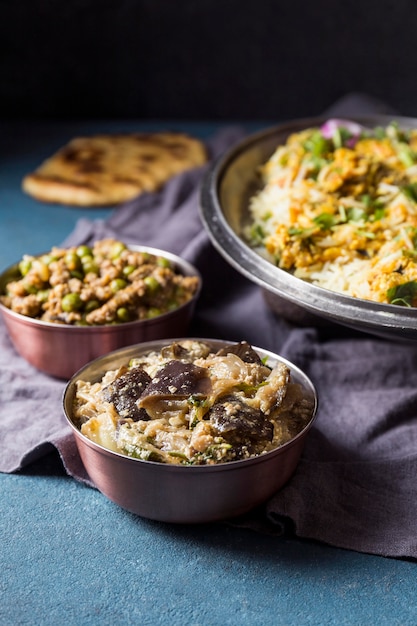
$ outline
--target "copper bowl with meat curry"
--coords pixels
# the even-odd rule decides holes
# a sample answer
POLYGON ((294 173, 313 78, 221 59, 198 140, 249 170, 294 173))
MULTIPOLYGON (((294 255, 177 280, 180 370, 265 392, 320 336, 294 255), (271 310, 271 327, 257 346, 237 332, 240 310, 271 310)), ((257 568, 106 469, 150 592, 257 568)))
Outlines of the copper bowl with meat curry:
POLYGON ((100 356, 123 347, 142 342, 186 334, 202 286, 200 274, 194 266, 175 254, 146 246, 128 245, 112 240, 101 240, 91 247, 85 246, 64 249, 54 248, 48 253, 34 257, 25 254, 22 260, 5 270, 0 276, 0 313, 15 350, 35 368, 51 376, 67 380, 85 364, 100 356), (93 255, 92 248, 100 245, 108 250, 112 245, 122 256, 117 259, 117 269, 100 250, 100 256, 93 255), (148 265, 135 267, 137 261, 148 265), (73 259, 65 259, 65 254, 73 259), (47 303, 45 294, 49 294, 47 303))
POLYGON ((101 493, 121 507, 142 517, 164 522, 188 524, 203 523, 236 517, 263 503, 287 483, 296 470, 309 431, 316 417, 317 397, 313 383, 299 368, 283 358, 266 350, 251 346, 244 341, 238 343, 211 339, 180 338, 149 342, 119 350, 91 362, 74 375, 67 385, 63 398, 64 412, 71 428, 83 463, 91 480, 101 493))

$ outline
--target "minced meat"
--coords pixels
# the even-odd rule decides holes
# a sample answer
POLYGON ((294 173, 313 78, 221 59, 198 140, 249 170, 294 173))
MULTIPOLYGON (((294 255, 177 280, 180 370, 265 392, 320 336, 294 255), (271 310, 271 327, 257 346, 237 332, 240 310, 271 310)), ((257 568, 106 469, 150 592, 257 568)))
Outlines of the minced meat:
POLYGON ((196 276, 185 276, 179 273, 169 259, 143 251, 134 251, 118 240, 104 239, 91 246, 83 245, 66 249, 54 247, 49 253, 36 257, 25 255, 18 266, 18 276, 6 285, 5 294, 0 296, 0 301, 7 307, 20 314, 45 321, 64 324, 92 326, 127 322, 152 318, 177 308, 189 301, 197 292, 200 279, 196 276))

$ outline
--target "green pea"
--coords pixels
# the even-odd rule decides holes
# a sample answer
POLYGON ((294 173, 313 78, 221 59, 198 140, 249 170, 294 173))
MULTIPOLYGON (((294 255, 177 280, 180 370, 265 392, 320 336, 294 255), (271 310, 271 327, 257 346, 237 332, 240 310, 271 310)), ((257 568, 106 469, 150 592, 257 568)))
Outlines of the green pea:
POLYGON ((57 260, 57 257, 53 255, 49 254, 44 254, 40 259, 40 261, 44 263, 45 265, 49 266, 50 264, 51 263, 57 260))
POLYGON ((61 304, 62 310, 66 312, 72 312, 77 311, 83 307, 83 303, 79 294, 77 293, 69 293, 62 297, 61 304))
POLYGON ((64 259, 65 263, 70 271, 72 270, 76 270, 80 269, 81 265, 80 259, 75 252, 69 252, 65 255, 64 259))
POLYGON ((85 319, 86 318, 81 318, 80 320, 76 320, 75 322, 75 326, 83 326, 81 327, 89 326, 89 325, 85 319))
POLYGON ((94 262, 94 258, 93 255, 89 254, 82 255, 84 256, 79 257, 83 266, 86 264, 94 262))
POLYGON ((33 259, 28 257, 27 258, 25 257, 20 261, 19 266, 19 270, 22 276, 26 276, 27 274, 30 270, 32 266, 32 263, 33 259))
POLYGON ((32 262, 31 272, 37 275, 39 279, 43 281, 44 282, 48 282, 50 276, 50 272, 48 266, 43 262, 38 259, 34 259, 33 264, 32 262))
POLYGON ((171 266, 171 261, 164 257, 158 257, 157 260, 157 265, 160 267, 166 268, 170 268, 171 266))
POLYGON ((31 284, 25 284, 24 287, 27 294, 36 294, 38 293, 38 289, 35 285, 31 284))
POLYGON ((99 274, 99 268, 98 264, 94 261, 93 257, 92 257, 87 256, 82 258, 83 269, 85 274, 92 273, 93 273, 97 275, 99 274))
POLYGON ((131 265, 128 265, 123 268, 123 274, 126 276, 128 276, 136 269, 135 266, 131 265))
POLYGON ((81 245, 77 247, 76 253, 78 256, 78 257, 82 258, 86 256, 91 256, 92 258, 93 254, 92 250, 89 246, 85 245, 81 245))
POLYGON ((42 303, 46 302, 48 299, 50 291, 49 289, 44 289, 46 290, 39 290, 36 295, 38 300, 42 303))
POLYGON ((100 302, 97 300, 91 300, 86 303, 85 308, 86 313, 88 313, 100 307, 100 302))
POLYGON ((117 319, 121 322, 126 322, 130 321, 130 314, 127 308, 123 307, 120 307, 116 312, 117 319))
POLYGON ((162 313, 161 309, 154 307, 150 307, 147 313, 147 318, 150 319, 158 316, 162 313))
POLYGON ((178 301, 179 301, 183 300, 186 295, 186 291, 185 291, 183 286, 179 285, 177 285, 175 291, 175 296, 178 301))
POLYGON ((110 282, 110 287, 114 294, 115 293, 123 289, 126 287, 127 283, 124 279, 118 278, 115 279, 110 282))
POLYGON ((126 248, 126 245, 121 242, 115 242, 112 246, 110 252, 110 258, 113 259, 117 259, 126 248))
POLYGON ((161 286, 157 279, 152 276, 148 276, 144 278, 144 282, 149 293, 155 293, 161 286))
POLYGON ((82 272, 77 270, 74 270, 70 272, 70 276, 73 278, 76 278, 80 280, 83 280, 84 276, 82 272))

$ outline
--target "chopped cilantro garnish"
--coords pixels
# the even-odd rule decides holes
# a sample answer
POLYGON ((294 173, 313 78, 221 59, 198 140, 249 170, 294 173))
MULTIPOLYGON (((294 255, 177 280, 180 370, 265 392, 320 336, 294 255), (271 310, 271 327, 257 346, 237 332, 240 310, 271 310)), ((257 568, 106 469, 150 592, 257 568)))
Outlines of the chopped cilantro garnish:
POLYGON ((236 385, 236 389, 243 392, 247 394, 250 394, 255 392, 260 388, 268 384, 266 381, 264 381, 256 385, 251 385, 247 383, 243 382, 236 385))
POLYGON ((417 259, 417 250, 413 250, 405 249, 403 250, 402 251, 402 255, 407 258, 413 259, 415 262, 417 259))
POLYGON ((415 227, 409 227, 408 232, 408 234, 412 242, 414 249, 417 250, 417 228, 415 227))
POLYGON ((203 407, 207 405, 206 398, 193 395, 190 395, 187 400, 188 403, 193 406, 198 407, 203 407))
POLYGON ((340 148, 344 146, 346 141, 352 137, 352 133, 346 128, 341 126, 335 129, 334 133, 332 138, 335 149, 340 148))
POLYGON ((369 239, 373 239, 375 238, 375 234, 369 231, 357 230, 356 233, 360 236, 362 236, 369 239))
POLYGON ((348 221, 357 222, 366 220, 368 215, 366 211, 366 210, 363 209, 359 207, 352 207, 347 210, 347 219, 348 221))
POLYGON ((257 224, 251 228, 250 233, 250 237, 254 244, 258 244, 262 242, 264 238, 265 234, 263 229, 261 225, 257 224))
POLYGON ((408 143, 410 138, 410 131, 399 127, 398 121, 394 120, 386 128, 386 136, 395 141, 401 142, 408 143))
POLYGON ((296 236, 305 232, 305 229, 304 229, 297 227, 291 227, 289 228, 288 229, 288 234, 291 236, 296 236))
POLYGON ((391 288, 387 292, 387 298, 389 303, 401 306, 411 307, 413 301, 417 294, 417 281, 410 281, 391 288))
POLYGON ((339 205, 338 209, 340 218, 340 222, 344 223, 345 222, 347 221, 347 216, 346 211, 343 205, 339 205))
POLYGON ((409 145, 403 142, 398 143, 397 151, 398 157, 405 167, 412 167, 416 162, 416 155, 409 145))
POLYGON ((306 151, 312 153, 313 156, 317 157, 321 157, 329 151, 331 146, 329 141, 322 135, 320 131, 315 131, 317 132, 312 133, 310 137, 306 140, 303 146, 306 151))
POLYGON ((291 227, 287 229, 290 236, 298 236, 301 238, 307 238, 317 229, 313 228, 305 228, 295 227, 291 227))
POLYGON ((310 170, 308 176, 310 178, 315 180, 322 169, 328 162, 325 158, 311 154, 309 154, 305 160, 308 164, 310 166, 310 170))
POLYGON ((385 207, 381 205, 377 205, 375 208, 373 215, 373 221, 381 220, 385 215, 385 207))
POLYGON ((417 203, 417 183, 410 183, 410 184, 400 187, 401 192, 410 200, 417 203))
POLYGON ((336 220, 335 216, 329 213, 322 213, 314 218, 313 217, 313 222, 323 230, 327 230, 329 229, 336 224, 336 220))
POLYGON ((374 128, 374 134, 375 138, 380 140, 385 138, 387 136, 386 131, 387 130, 383 127, 379 126, 374 128))
POLYGON ((161 461, 161 456, 156 451, 143 448, 136 446, 129 446, 124 449, 125 453, 129 456, 142 460, 149 461, 161 461))
POLYGON ((370 208, 372 205, 372 200, 370 195, 368 194, 363 194, 360 199, 363 204, 364 204, 366 208, 370 208))
POLYGON ((183 453, 179 451, 177 451, 171 450, 173 451, 168 451, 169 456, 176 458, 182 459, 183 461, 187 461, 189 460, 187 456, 183 453))

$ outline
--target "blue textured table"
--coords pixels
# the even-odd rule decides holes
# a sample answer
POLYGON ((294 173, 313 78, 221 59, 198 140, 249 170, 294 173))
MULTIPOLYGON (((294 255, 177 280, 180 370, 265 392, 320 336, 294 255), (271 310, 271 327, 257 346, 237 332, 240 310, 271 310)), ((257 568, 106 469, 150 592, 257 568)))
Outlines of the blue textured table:
MULTIPOLYGON (((85 487, 66 476, 54 452, 17 474, 0 474, 0 626, 36 626, 65 624, 72 626, 127 624, 184 626, 331 625, 417 625, 417 569, 414 563, 360 554, 287 537, 272 537, 222 524, 194 527, 172 526, 144 520, 122 510, 94 490, 85 487)), ((22 177, 74 135, 99 131, 143 129, 144 124, 91 122, 87 123, 0 124, 0 267, 4 268, 25 253, 38 253, 60 243, 71 231, 80 217, 103 219, 111 213, 106 209, 85 210, 38 203, 22 193, 20 187, 22 177)), ((145 129, 174 128, 206 138, 216 127, 210 124, 148 124, 145 129)))

